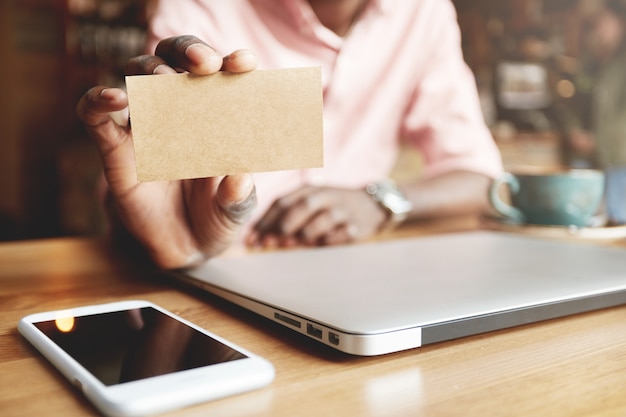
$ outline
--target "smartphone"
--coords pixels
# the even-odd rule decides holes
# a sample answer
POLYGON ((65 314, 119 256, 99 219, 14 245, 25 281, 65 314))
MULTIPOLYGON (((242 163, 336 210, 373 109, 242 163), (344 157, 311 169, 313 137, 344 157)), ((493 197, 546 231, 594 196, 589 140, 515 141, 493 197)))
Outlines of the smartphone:
POLYGON ((271 383, 275 373, 271 363, 149 302, 143 301, 123 301, 114 303, 79 307, 74 309, 39 313, 23 317, 18 324, 19 332, 76 386, 104 414, 110 416, 139 416, 162 413, 194 404, 260 388, 271 383))

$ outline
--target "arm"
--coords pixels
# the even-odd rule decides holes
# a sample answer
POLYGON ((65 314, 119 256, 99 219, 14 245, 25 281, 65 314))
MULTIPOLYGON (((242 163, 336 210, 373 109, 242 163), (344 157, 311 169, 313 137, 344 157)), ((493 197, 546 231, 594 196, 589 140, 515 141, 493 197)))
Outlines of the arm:
MULTIPOLYGON (((365 189, 349 189, 308 186, 277 200, 257 224, 247 241, 251 246, 274 247, 286 247, 340 244, 366 239, 380 231, 387 221, 387 212, 368 195, 365 189)), ((487 197, 491 178, 481 174, 463 171, 455 171, 432 178, 398 185, 414 206, 407 219, 424 219, 466 214, 478 214, 488 212, 490 206, 487 197)))
POLYGON ((491 183, 491 178, 482 174, 466 171, 454 171, 433 178, 400 185, 406 196, 413 203, 413 210, 408 218, 430 218, 468 214, 483 214, 488 212, 490 208, 488 197, 488 190, 491 183))
MULTIPOLYGON (((418 66, 414 68, 415 80, 406 79, 407 88, 414 92, 407 102, 401 126, 390 126, 394 131, 399 128, 400 136, 419 150, 425 161, 422 177, 414 182, 399 185, 414 205, 409 218, 415 219, 487 211, 487 191, 490 180, 502 171, 500 154, 483 120, 473 76, 464 62, 460 45, 460 37, 452 5, 447 2, 433 2, 429 22, 432 27, 423 29, 422 42, 402 46, 410 48, 405 54, 420 57, 418 66)), ((346 243, 367 238, 376 233, 385 221, 386 212, 361 188, 353 189, 308 186, 277 200, 255 227, 248 240, 248 244, 266 246, 284 246, 346 243)), ((383 64, 390 68, 399 63, 392 61, 383 64)))

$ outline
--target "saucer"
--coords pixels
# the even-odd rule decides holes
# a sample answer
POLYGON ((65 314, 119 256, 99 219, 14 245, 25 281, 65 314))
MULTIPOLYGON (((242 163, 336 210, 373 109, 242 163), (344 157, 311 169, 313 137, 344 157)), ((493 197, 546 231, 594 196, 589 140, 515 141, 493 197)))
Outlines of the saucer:
POLYGON ((626 238, 626 225, 608 226, 591 226, 587 227, 565 226, 558 226, 512 223, 502 219, 490 217, 483 217, 480 224, 487 229, 518 233, 550 238, 567 239, 577 238, 582 239, 612 241, 626 238))

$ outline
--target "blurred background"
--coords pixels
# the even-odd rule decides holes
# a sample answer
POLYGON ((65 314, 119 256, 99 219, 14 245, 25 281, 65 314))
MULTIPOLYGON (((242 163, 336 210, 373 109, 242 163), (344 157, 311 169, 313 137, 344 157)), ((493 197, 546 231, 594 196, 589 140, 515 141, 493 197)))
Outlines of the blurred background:
MULTIPOLYGON (((82 94, 94 84, 123 85, 123 65, 129 57, 143 52, 146 25, 157 0, 1 0, 0 5, 0 104, 0 240, 100 234, 103 230, 103 218, 96 195, 100 169, 98 157, 75 115, 75 105, 82 94)), ((603 0, 454 0, 462 33, 465 57, 475 75, 485 118, 501 150, 507 168, 523 165, 550 166, 593 166, 589 155, 574 149, 565 137, 563 125, 574 116, 583 126, 589 111, 590 70, 585 57, 590 46, 584 35, 592 30, 590 19, 603 4, 603 0)))

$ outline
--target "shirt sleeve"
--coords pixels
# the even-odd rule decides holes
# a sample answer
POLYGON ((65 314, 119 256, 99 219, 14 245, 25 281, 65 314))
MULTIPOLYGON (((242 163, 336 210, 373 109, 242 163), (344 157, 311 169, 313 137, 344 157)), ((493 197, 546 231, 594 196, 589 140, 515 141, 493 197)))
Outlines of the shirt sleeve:
POLYGON ((461 45, 461 36, 453 6, 449 2, 437 1, 432 12, 433 18, 429 20, 431 24, 432 41, 427 49, 426 69, 418 75, 415 89, 404 120, 402 137, 421 151, 425 164, 423 174, 426 178, 454 171, 468 171, 480 173, 493 178, 499 175, 503 170, 500 153, 483 118, 474 77, 464 60, 461 45))

